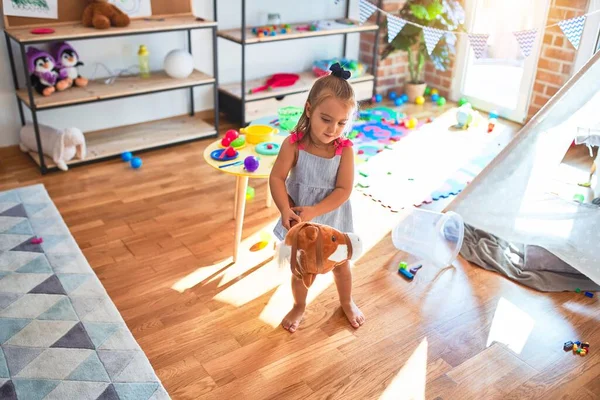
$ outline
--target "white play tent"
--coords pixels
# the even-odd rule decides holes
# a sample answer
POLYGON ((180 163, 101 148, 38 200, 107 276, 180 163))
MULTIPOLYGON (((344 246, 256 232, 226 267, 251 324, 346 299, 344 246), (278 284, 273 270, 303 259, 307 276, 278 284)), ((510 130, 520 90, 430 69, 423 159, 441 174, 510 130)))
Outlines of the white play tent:
MULTIPOLYGON (((469 226, 507 242, 543 248, 594 282, 600 285, 600 207, 590 204, 582 204, 548 193, 550 172, 556 170, 578 132, 578 128, 597 127, 600 121, 600 51, 578 72, 549 101, 521 130, 516 137, 473 181, 446 209, 460 214, 469 226)), ((551 285, 541 285, 549 290, 572 290, 573 287, 556 288, 551 285)), ((466 246, 482 246, 472 242, 466 246)), ((600 188, 594 188, 597 194, 600 188)))

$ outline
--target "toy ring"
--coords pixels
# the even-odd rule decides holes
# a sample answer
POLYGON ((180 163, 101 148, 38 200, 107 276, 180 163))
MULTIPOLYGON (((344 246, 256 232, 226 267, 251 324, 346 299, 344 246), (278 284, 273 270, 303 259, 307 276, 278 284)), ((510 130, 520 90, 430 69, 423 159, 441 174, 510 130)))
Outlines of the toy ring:
POLYGON ((257 153, 262 155, 269 156, 277 155, 279 153, 280 149, 280 144, 272 142, 264 142, 256 145, 255 149, 257 153))
POLYGON ((229 157, 225 155, 223 158, 220 158, 221 154, 227 150, 225 149, 218 149, 211 152, 210 155, 213 160, 220 161, 228 161, 233 160, 237 158, 239 154, 240 153, 236 151, 234 156, 229 157))

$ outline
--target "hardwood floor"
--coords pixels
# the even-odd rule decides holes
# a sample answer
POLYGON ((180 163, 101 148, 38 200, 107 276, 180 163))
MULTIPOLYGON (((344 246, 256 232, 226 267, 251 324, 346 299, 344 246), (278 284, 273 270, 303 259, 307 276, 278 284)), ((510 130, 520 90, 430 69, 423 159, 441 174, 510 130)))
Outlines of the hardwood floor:
POLYGON ((574 293, 539 293, 460 260, 454 266, 439 271, 426 265, 410 283, 396 273, 398 262, 412 258, 395 250, 389 233, 396 221, 396 216, 359 193, 354 194, 357 228, 365 240, 366 252, 354 267, 354 298, 368 319, 358 331, 351 328, 341 311, 331 276, 319 276, 309 294, 310 305, 299 331, 291 335, 277 325, 292 304, 288 272, 279 270, 271 260, 272 246, 257 250, 256 243, 267 237, 278 216, 276 208, 265 208, 266 181, 250 181, 257 197, 247 205, 240 262, 231 265, 234 225, 232 216, 234 180, 205 165, 201 155, 209 140, 141 154, 145 166, 135 171, 117 159, 41 176, 35 164, 17 149, 0 149, 0 190, 43 182, 76 240, 149 359, 173 399, 600 399, 600 313, 597 300, 574 293), (582 357, 563 352, 562 342, 581 339, 591 343, 590 355, 582 357))

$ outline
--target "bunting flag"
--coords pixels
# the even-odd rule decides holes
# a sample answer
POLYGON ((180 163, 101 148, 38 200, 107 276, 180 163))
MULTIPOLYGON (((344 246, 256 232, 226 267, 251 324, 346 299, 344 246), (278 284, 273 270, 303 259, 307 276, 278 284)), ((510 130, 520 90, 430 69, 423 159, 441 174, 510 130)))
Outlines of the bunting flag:
POLYGON ((583 31, 586 17, 585 15, 577 17, 566 20, 559 21, 558 24, 560 28, 563 32, 569 41, 573 45, 575 49, 579 49, 578 48, 583 31))
POLYGON ((388 14, 387 16, 388 28, 388 43, 393 42, 391 41, 395 38, 405 25, 406 21, 400 18, 388 14))
POLYGON ((434 28, 427 27, 423 27, 423 30, 426 46, 430 56, 440 39, 446 32, 442 30, 434 28))
POLYGON ((530 30, 526 30, 514 32, 513 33, 516 38, 519 45, 524 56, 527 57, 530 55, 533 45, 535 42, 537 31, 535 28, 530 30))
POLYGON ((469 41, 474 52, 476 58, 481 58, 484 54, 489 36, 488 34, 473 34, 469 33, 468 35, 469 41))
POLYGON ((365 23, 368 19, 377 9, 373 4, 366 0, 360 0, 360 22, 361 24, 365 23))

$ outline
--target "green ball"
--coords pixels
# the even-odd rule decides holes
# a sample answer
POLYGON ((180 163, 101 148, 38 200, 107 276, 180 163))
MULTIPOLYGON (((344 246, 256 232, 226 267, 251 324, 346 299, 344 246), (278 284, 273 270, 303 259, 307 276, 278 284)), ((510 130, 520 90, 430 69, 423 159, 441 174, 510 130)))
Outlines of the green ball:
POLYGON ((446 99, 443 97, 439 97, 437 101, 437 104, 440 106, 442 106, 446 104, 446 99))
POLYGON ((431 89, 428 85, 425 90, 424 94, 428 96, 429 94, 430 96, 431 90, 431 89))
POLYGON ((466 98, 462 97, 463 98, 460 98, 458 102, 458 106, 461 106, 469 102, 468 101, 466 98))

